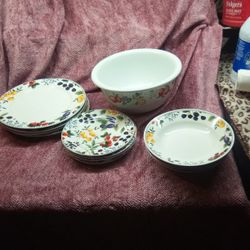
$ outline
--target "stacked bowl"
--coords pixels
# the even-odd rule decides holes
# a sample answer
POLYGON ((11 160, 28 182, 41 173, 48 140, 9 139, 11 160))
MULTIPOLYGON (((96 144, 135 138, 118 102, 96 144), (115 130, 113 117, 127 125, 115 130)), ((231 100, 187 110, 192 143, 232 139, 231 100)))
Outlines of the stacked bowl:
POLYGON ((234 143, 234 132, 230 125, 221 117, 213 113, 204 110, 196 109, 177 109, 161 114, 151 120, 147 125, 144 131, 144 140, 146 148, 152 157, 164 163, 167 163, 166 166, 173 170, 181 172, 198 172, 210 169, 214 167, 216 162, 226 156, 232 148, 234 143))

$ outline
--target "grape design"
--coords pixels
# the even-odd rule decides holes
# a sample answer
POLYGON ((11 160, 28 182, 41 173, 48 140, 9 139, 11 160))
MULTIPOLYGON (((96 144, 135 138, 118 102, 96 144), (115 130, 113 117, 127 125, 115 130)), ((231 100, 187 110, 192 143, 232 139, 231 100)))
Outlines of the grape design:
POLYGON ((204 121, 205 119, 206 121, 206 116, 205 116, 199 113, 201 112, 198 111, 183 111, 183 114, 180 116, 184 119, 188 118, 188 119, 196 121, 200 120, 199 119, 204 121))

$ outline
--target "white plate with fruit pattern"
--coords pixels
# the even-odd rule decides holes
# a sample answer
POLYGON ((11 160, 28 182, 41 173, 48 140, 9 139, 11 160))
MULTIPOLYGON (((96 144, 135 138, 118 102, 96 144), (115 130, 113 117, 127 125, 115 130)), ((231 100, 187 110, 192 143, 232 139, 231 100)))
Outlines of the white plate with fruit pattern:
POLYGON ((99 157, 113 154, 124 148, 134 140, 135 140, 137 129, 135 124, 129 117, 122 113, 115 110, 105 109, 98 109, 94 110, 91 110, 87 112, 83 112, 80 116, 69 121, 65 126, 61 134, 62 143, 66 148, 69 151, 86 159, 95 157, 99 157))
POLYGON ((17 86, 4 94, 0 98, 0 123, 11 128, 24 129, 35 129, 51 127, 61 123, 71 118, 79 111, 80 111, 85 104, 86 98, 86 94, 83 88, 74 81, 60 78, 48 78, 46 79, 40 79, 27 82, 17 86))
POLYGON ((234 143, 234 132, 230 125, 223 119, 215 114, 203 110, 195 109, 180 109, 171 111, 161 114, 150 121, 144 131, 144 140, 146 147, 154 157, 164 162, 177 166, 185 166, 190 168, 193 166, 201 166, 210 164, 224 157, 231 149, 234 143))
POLYGON ((127 154, 133 147, 136 141, 136 137, 132 138, 131 142, 129 142, 129 144, 112 154, 105 155, 101 155, 98 157, 90 157, 77 154, 74 153, 70 151, 67 151, 72 158, 83 163, 92 165, 96 165, 109 163, 117 160, 121 158, 127 154))
MULTIPOLYGON (((14 128, 3 125, 4 128, 14 134, 26 137, 34 137, 32 138, 41 137, 46 137, 48 136, 60 134, 63 128, 68 121, 69 119, 68 119, 57 125, 43 128, 31 129, 22 129, 14 128)), ((74 116, 70 118, 71 119, 78 116, 83 112, 84 112, 88 111, 90 107, 90 103, 87 97, 86 99, 86 105, 84 105, 82 109, 77 112, 74 116)))

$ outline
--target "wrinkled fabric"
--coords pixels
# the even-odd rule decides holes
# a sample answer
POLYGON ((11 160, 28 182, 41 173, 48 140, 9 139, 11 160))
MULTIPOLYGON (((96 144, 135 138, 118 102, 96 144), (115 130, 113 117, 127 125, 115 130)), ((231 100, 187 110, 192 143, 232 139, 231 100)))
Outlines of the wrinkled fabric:
POLYGON ((25 81, 48 77, 59 77, 71 79, 81 84, 86 91, 92 108, 103 108, 110 107, 99 89, 94 86, 90 79, 91 70, 98 61, 106 56, 126 49, 150 47, 169 50, 179 56, 183 64, 183 69, 173 89, 172 96, 165 105, 154 111, 144 114, 131 116, 138 126, 138 135, 136 144, 131 152, 120 160, 102 167, 94 166, 90 167, 71 159, 64 150, 59 136, 34 140, 15 136, 0 127, 0 208, 4 210, 27 210, 36 209, 88 211, 107 209, 112 211, 122 209, 206 207, 235 207, 242 210, 248 204, 234 160, 231 153, 221 161, 213 172, 201 175, 179 175, 167 169, 165 165, 154 160, 145 149, 142 136, 145 125, 157 114, 179 108, 200 108, 222 115, 218 94, 214 87, 216 80, 221 44, 222 31, 217 19, 213 1, 184 0, 174 1, 147 0, 143 1, 122 0, 98 1, 69 1, 55 0, 25 1, 1 0, 0 41, 0 89, 1 93, 25 81))

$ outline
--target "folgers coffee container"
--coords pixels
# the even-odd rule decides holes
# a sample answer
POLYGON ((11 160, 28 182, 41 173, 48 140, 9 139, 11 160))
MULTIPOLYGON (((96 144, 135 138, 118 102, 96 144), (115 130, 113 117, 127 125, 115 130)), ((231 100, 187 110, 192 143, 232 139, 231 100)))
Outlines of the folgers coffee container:
POLYGON ((223 10, 222 21, 223 25, 233 27, 241 27, 241 26, 244 22, 250 15, 250 0, 223 0, 223 10))

